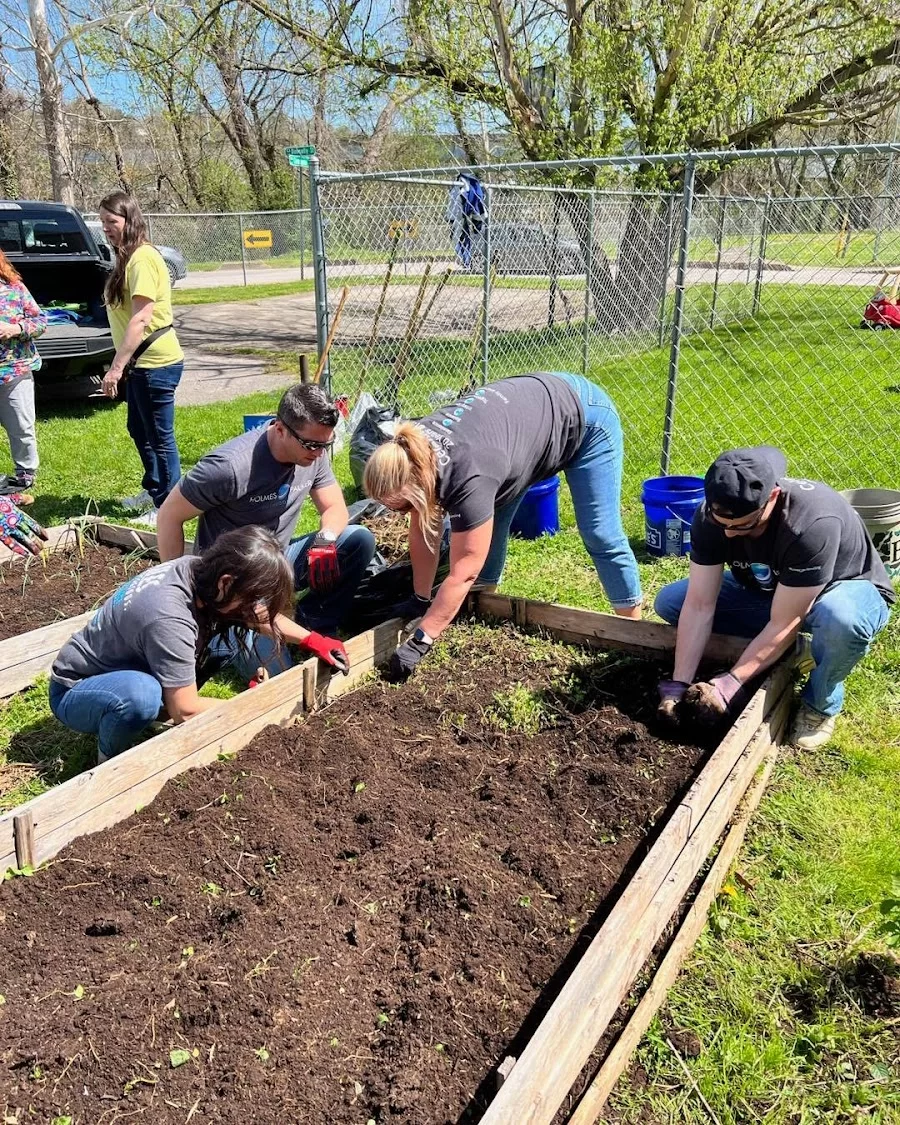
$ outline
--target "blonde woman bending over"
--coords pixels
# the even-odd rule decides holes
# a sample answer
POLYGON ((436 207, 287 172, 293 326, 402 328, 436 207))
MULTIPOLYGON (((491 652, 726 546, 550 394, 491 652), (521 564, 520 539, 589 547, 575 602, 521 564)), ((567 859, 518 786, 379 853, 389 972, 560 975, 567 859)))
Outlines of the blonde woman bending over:
POLYGON ((416 595, 403 606, 409 618, 423 616, 419 628, 392 656, 390 673, 396 680, 408 677, 459 610, 473 584, 492 587, 499 583, 505 561, 510 524, 529 486, 563 471, 570 487, 579 531, 615 613, 635 619, 640 617, 642 597, 637 564, 622 525, 620 507, 623 454, 621 426, 614 404, 601 388, 574 374, 538 372, 509 378, 483 387, 415 423, 401 424, 392 440, 377 448, 365 466, 364 492, 396 512, 410 512, 409 546, 416 595), (444 512, 450 519, 450 573, 431 601, 444 512))

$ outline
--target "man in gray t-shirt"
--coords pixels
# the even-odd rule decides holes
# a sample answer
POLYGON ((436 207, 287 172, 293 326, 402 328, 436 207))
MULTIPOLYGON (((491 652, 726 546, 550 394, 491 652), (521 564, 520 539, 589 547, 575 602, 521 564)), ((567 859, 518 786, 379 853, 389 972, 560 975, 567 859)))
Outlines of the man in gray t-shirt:
MULTIPOLYGON (((159 511, 157 527, 160 556, 163 560, 179 557, 185 550, 184 523, 199 516, 195 548, 201 553, 224 531, 250 525, 260 525, 275 533, 294 568, 296 590, 310 592, 298 603, 295 626, 284 633, 289 642, 303 645, 328 661, 328 657, 307 638, 337 632, 375 550, 375 539, 367 528, 348 525, 349 513, 327 456, 338 417, 337 409, 317 384, 291 386, 282 397, 275 418, 268 426, 240 435, 204 456, 177 484, 159 511), (317 532, 291 539, 305 498, 309 497, 319 513, 320 526, 317 532)), ((260 652, 265 644, 259 639, 256 646, 260 652)))
POLYGON ((699 706, 702 713, 723 715, 747 695, 741 689, 793 647, 801 630, 811 633, 808 657, 803 661, 811 672, 801 695, 801 706, 794 725, 793 743, 803 749, 815 749, 828 743, 844 699, 844 681, 886 623, 896 596, 891 581, 862 521, 846 499, 821 482, 787 477, 785 455, 771 446, 758 446, 724 452, 708 470, 705 480, 705 502, 692 521, 690 577, 661 588, 654 607, 662 618, 678 626, 673 679, 660 683, 660 713, 665 718, 699 706), (711 631, 753 638, 731 670, 690 688, 711 631))

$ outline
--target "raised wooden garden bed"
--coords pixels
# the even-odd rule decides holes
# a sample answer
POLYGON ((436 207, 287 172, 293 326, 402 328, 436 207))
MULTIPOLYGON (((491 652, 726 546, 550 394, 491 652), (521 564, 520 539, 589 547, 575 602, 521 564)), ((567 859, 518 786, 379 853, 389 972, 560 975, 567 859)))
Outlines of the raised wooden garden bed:
MULTIPOLYGON (((301 772, 313 782, 317 769, 326 788, 321 790, 321 824, 311 808, 295 808, 299 841, 316 832, 320 836, 341 831, 333 819, 341 810, 358 808, 360 813, 350 818, 350 831, 358 831, 361 839, 373 833, 378 837, 371 847, 381 847, 396 826, 390 824, 390 793, 376 793, 378 762, 402 774, 414 773, 423 789, 423 806, 435 787, 440 792, 437 806, 451 819, 461 802, 474 800, 466 769, 487 759, 488 747, 475 729, 470 733, 452 709, 433 716, 432 731, 459 730, 458 761, 429 759, 431 735, 409 731, 403 726, 407 712, 397 718, 392 709, 406 698, 402 693, 422 690, 423 713, 430 716, 427 686, 416 689, 416 680, 399 692, 386 691, 380 685, 361 682, 373 668, 384 662, 399 639, 399 622, 390 622, 349 642, 353 672, 347 677, 330 677, 316 661, 309 661, 185 724, 81 775, 0 818, 0 868, 32 869, 56 856, 77 838, 120 824, 138 810, 144 810, 133 822, 136 828, 76 845, 75 859, 62 856, 58 926, 64 928, 70 916, 78 918, 78 886, 99 887, 106 878, 116 879, 118 863, 127 864, 121 873, 126 882, 159 876, 142 861, 142 841, 183 816, 188 824, 182 854, 186 879, 196 878, 199 856, 188 854, 202 845, 203 856, 212 848, 221 857, 232 831, 240 833, 243 809, 236 794, 197 804, 215 811, 215 823, 207 822, 212 814, 195 809, 178 813, 182 803, 176 790, 167 790, 161 804, 145 809, 167 782, 193 767, 213 766, 202 774, 193 775, 201 780, 181 784, 198 798, 207 791, 225 792, 224 775, 245 777, 264 810, 269 799, 283 811, 297 795, 281 791, 276 780, 287 771, 301 772), (339 771, 343 743, 359 746, 360 735, 348 733, 368 722, 376 740, 381 723, 394 733, 373 743, 368 791, 364 774, 343 778, 339 771), (307 724, 283 735, 269 734, 266 745, 268 758, 258 761, 258 749, 247 755, 257 766, 242 774, 240 754, 232 765, 212 765, 248 745, 268 725, 291 726, 299 719, 307 724), (318 758, 312 774, 305 759, 307 739, 311 748, 334 745, 334 767, 328 752, 318 758), (375 711, 370 703, 358 711, 348 706, 353 699, 339 701, 339 697, 359 689, 359 697, 381 701, 375 711), (365 811, 367 799, 382 818, 371 827, 365 811), (412 756, 406 743, 412 741, 418 747, 412 756), (457 775, 463 789, 454 788, 457 775), (221 837, 221 846, 209 843, 221 837)), ((673 798, 664 801, 650 822, 663 816, 664 822, 649 830, 652 844, 645 848, 636 836, 631 857, 608 888, 607 898, 551 973, 555 979, 549 1004, 544 973, 537 971, 539 996, 524 1021, 517 1016, 509 1042, 516 1042, 515 1057, 494 1057, 471 1089, 472 1104, 462 1116, 454 1112, 453 1120, 482 1121, 490 1125, 547 1125, 560 1119, 587 1125, 595 1117, 702 927, 707 911, 741 842, 751 808, 759 801, 790 706, 790 669, 785 664, 774 668, 729 731, 705 759, 702 751, 673 744, 657 763, 682 756, 693 779, 687 788, 673 780, 673 798), (642 999, 603 1058, 584 1070, 644 965, 674 917, 681 917, 674 937, 642 999), (710 854, 718 847, 715 861, 705 870, 710 854), (686 910, 683 908, 689 890, 694 895, 686 910), (698 773, 690 762, 704 760, 698 773), (576 1083, 580 1100, 572 1095, 576 1083), (538 1022, 534 1013, 544 1011, 538 1022)), ((340 948, 353 947, 353 956, 365 957, 370 936, 377 935, 378 901, 347 905, 353 899, 353 878, 341 876, 336 865, 332 889, 335 902, 301 905, 303 888, 313 886, 312 860, 308 880, 304 880, 302 847, 284 840, 285 858, 277 854, 279 840, 271 839, 272 855, 265 857, 261 838, 245 868, 238 871, 232 862, 225 871, 212 866, 203 877, 233 883, 231 892, 213 882, 206 885, 209 894, 226 894, 227 907, 262 895, 286 905, 270 947, 259 950, 260 964, 240 980, 227 980, 219 973, 202 985, 206 1014, 193 1010, 181 988, 186 986, 194 945, 183 949, 185 965, 171 978, 171 1002, 185 1007, 184 1021, 177 1025, 184 1038, 163 1040, 162 1026, 154 1026, 153 1041, 162 1051, 162 1062, 150 1063, 136 1046, 135 1079, 126 1083, 131 1101, 124 1107, 116 1101, 124 1095, 110 1091, 109 1112, 124 1113, 131 1106, 149 1119, 163 1122, 188 1119, 196 1112, 199 1120, 239 1121, 255 1104, 252 1087, 239 1084, 226 1090, 218 1078, 215 1091, 203 1075, 203 1056, 191 1054, 192 1034, 197 1039, 210 1018, 218 1019, 217 989, 238 988, 247 992, 247 1018, 261 1042, 244 1041, 235 1023, 216 1031, 213 1049, 235 1051, 240 1038, 245 1052, 251 1045, 261 1068, 258 1080, 266 1084, 268 1098, 274 1087, 283 1101, 284 1117, 255 1116, 262 1125, 275 1120, 322 1121, 321 1109, 304 1103, 308 1077, 314 1073, 315 1051, 328 1052, 328 1038, 321 1041, 322 1028, 310 1028, 310 1043, 318 1035, 315 1048, 290 1057, 269 1058, 265 1027, 281 1027, 290 1009, 285 1009, 276 994, 267 994, 262 979, 278 961, 273 949, 291 949, 292 931, 324 909, 342 936, 340 948), (300 882, 292 886, 301 899, 284 899, 286 884, 278 884, 278 864, 299 865, 300 882), (347 912, 357 919, 344 936, 337 915, 347 912), (253 866, 268 862, 274 882, 262 886, 267 876, 253 866), (162 1077, 184 1062, 164 1088, 162 1077), (184 1117, 166 1107, 175 1103, 184 1109, 184 1117), (168 1090, 153 1102, 155 1086, 168 1090)), ((674 630, 647 622, 631 622, 602 614, 493 595, 478 595, 473 600, 477 613, 489 623, 506 618, 519 627, 535 627, 567 644, 580 644, 601 650, 619 650, 640 657, 663 658, 674 646, 674 630)), ((370 1086, 377 1080, 372 1076, 354 1082, 354 1068, 368 1063, 347 1061, 337 1089, 347 1094, 340 1110, 327 1120, 353 1121, 358 1102, 359 1121, 391 1119, 384 1099, 384 1117, 373 1117, 370 1086)), ((73 992, 59 995, 54 1004, 85 1003, 97 992, 94 1011, 99 1014, 105 983, 129 968, 113 946, 89 979, 70 982, 73 992)), ((476 813, 488 824, 512 818, 521 808, 503 807, 504 783, 498 777, 477 777, 478 802, 484 802, 476 813)), ((415 1068, 420 1093, 429 1083, 449 1083, 457 1065, 462 1069, 464 1051, 453 1052, 436 1042, 428 1058, 440 1061, 415 1068)), ((613 712, 595 711, 589 720, 622 731, 618 742, 608 742, 610 770, 617 768, 618 758, 627 759, 634 728, 620 727, 613 712)), ((481 909, 447 874, 434 870, 435 895, 444 887, 450 897, 452 917, 464 919, 469 911, 481 909)), ((392 1033, 401 1036, 400 1016, 385 998, 384 1010, 372 1011, 371 1035, 378 1038, 379 1050, 392 1033)), ((175 930, 186 925, 183 906, 172 910, 171 920, 164 890, 148 941, 164 940, 169 922, 175 930)), ((426 997, 443 988, 446 997, 456 994, 422 969, 422 980, 430 989, 417 992, 413 1002, 416 1029, 428 1025, 426 997)), ((85 1057, 96 1047, 85 1022, 87 1016, 74 1016, 71 1045, 66 1057, 85 1057)), ((6 903, 5 925, 23 933, 35 929, 16 895, 6 903)), ((730 638, 712 638, 708 655, 716 662, 731 661, 746 643, 730 638)), ((450 1117, 425 1115, 416 1108, 415 1091, 404 1090, 411 1101, 397 1119, 420 1125, 421 1121, 440 1125, 450 1117)), ((641 693, 652 685, 653 670, 632 664, 614 682, 627 683, 630 676, 641 693)), ((340 982, 344 963, 337 945, 324 950, 323 969, 340 982)), ((78 925, 87 925, 87 933, 116 934, 116 921, 83 917, 78 925)), ((546 826, 553 823, 551 816, 533 834, 541 837, 547 860, 552 866, 553 836, 546 826)), ((3 1064, 19 1068, 19 1087, 24 1090, 21 1068, 42 1063, 22 1053, 32 1048, 22 1044, 21 1057, 3 1064)), ((530 924, 505 939, 514 949, 518 943, 535 943, 530 924)), ((42 878, 55 886, 56 871, 19 885, 36 899, 42 878)), ((483 695, 487 677, 468 671, 472 693, 483 695)), ((66 1089, 58 1072, 67 1064, 63 1059, 47 1080, 56 1092, 66 1089)), ((7 989, 6 1020, 18 1001, 14 982, 7 989)), ((345 1008, 360 1002, 350 982, 346 986, 345 1008)), ((337 858, 345 866, 354 863, 356 851, 343 849, 337 858)), ((518 904, 523 918, 535 905, 523 895, 518 904)), ((368 1054, 359 1043, 348 1058, 362 1061, 368 1054)), ((465 1007, 453 1000, 457 1022, 465 1022, 465 1007)), ((156 1001, 165 1002, 165 987, 147 1005, 150 1018, 156 1001)), ((297 1043, 305 1043, 306 1018, 300 1018, 297 1043)), ((469 848, 455 852, 460 861, 479 846, 474 838, 469 848)), ((579 738, 589 748, 594 737, 580 727, 579 738)), ((404 810, 416 807, 416 800, 406 792, 404 810)), ((423 950, 430 939, 420 932, 415 940, 423 950)), ((522 866, 513 855, 506 866, 517 872, 522 866)), ((527 756, 527 741, 510 744, 527 756)), ((449 683, 453 679, 450 667, 438 672, 449 683)), ((411 863, 426 863, 419 871, 429 871, 426 859, 411 857, 411 863)), ((78 1081, 79 1097, 82 1086, 95 1085, 97 1079, 78 1081)), ((17 963, 16 973, 26 973, 28 961, 17 963)), ((320 949, 309 948, 308 958, 318 960, 320 949)), ((15 943, 7 929, 8 955, 15 943)), ((397 1038, 397 1051, 401 1053, 407 1040, 397 1038)), ((29 957, 41 959, 38 945, 29 957)), ((522 844, 528 845, 527 818, 522 844)), ((488 890, 478 902, 490 903, 488 890)), ((83 1110, 72 1118, 81 1125, 83 1110)), ((290 989, 291 975, 284 978, 285 988, 290 989)), ((202 921, 191 922, 186 935, 202 921)), ((422 926, 413 919, 403 926, 422 926)), ((550 777, 551 787, 563 784, 550 777)), ((23 1093, 23 1104, 34 1104, 23 1093)), ((410 895, 416 894, 410 875, 410 895)))
MULTIPOLYGON (((58 651, 66 641, 89 621, 96 609, 92 608, 85 612, 63 618, 0 640, 0 698, 5 698, 30 686, 39 675, 49 670, 58 651)), ((64 551, 77 561, 82 553, 91 548, 78 541, 83 537, 103 546, 126 552, 144 552, 149 563, 157 559, 155 534, 115 525, 93 518, 84 518, 48 529, 49 541, 47 545, 52 560, 64 551)), ((124 573, 120 576, 113 575, 107 584, 98 586, 91 597, 110 592, 128 576, 124 573)), ((23 560, 16 560, 7 572, 6 580, 11 583, 18 575, 20 566, 24 575, 23 560)), ((40 562, 31 560, 28 568, 34 572, 33 582, 40 583, 40 562)), ((0 563, 9 565, 11 553, 0 546, 0 563)))

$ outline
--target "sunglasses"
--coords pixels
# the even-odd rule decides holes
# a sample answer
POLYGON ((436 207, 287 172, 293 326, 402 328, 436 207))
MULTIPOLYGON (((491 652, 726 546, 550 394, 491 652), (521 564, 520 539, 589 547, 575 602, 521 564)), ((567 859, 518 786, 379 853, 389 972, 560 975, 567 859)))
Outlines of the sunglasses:
POLYGON ((334 441, 322 442, 301 437, 283 418, 277 415, 277 419, 284 427, 304 449, 314 452, 331 450, 334 441))
POLYGON ((730 531, 740 532, 752 530, 760 523, 764 515, 766 509, 766 505, 759 509, 749 521, 741 523, 735 523, 728 521, 724 521, 718 517, 708 505, 706 505, 706 515, 709 520, 717 526, 730 531))

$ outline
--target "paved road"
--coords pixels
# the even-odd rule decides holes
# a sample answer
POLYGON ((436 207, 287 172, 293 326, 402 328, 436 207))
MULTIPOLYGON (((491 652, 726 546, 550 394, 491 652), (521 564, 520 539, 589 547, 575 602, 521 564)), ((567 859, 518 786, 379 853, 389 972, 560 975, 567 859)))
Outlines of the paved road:
MULTIPOLYGON (((786 268, 776 263, 767 263, 764 280, 784 284, 871 285, 882 271, 881 266, 869 266, 856 268, 820 266, 786 268)), ((177 289, 210 288, 245 285, 244 272, 239 268, 228 267, 217 270, 191 273, 177 283, 177 289)), ((248 268, 246 277, 250 285, 270 283, 297 282, 301 280, 301 270, 297 267, 248 268)), ((328 278, 337 278, 362 275, 376 277, 383 275, 387 267, 384 263, 329 265, 328 278)), ((745 280, 748 274, 755 277, 756 263, 752 262, 731 269, 726 262, 720 274, 720 282, 745 280)), ((394 266, 393 280, 396 284, 404 277, 419 277, 426 266, 422 261, 394 266)), ((688 277, 689 283, 712 280, 715 271, 702 265, 690 267, 688 277)), ((311 265, 304 270, 306 280, 312 280, 313 273, 311 265)), ((444 263, 437 263, 435 269, 444 267, 444 263)), ((583 275, 568 275, 574 280, 583 275)))
MULTIPOLYGON (((314 353, 316 344, 314 294, 307 292, 290 296, 194 306, 175 306, 177 332, 186 352, 185 374, 177 396, 180 404, 195 404, 227 400, 253 391, 275 389, 297 378, 299 352, 314 353), (282 367, 280 373, 272 373, 275 365, 282 367)), ((483 296, 479 286, 446 286, 429 309, 428 321, 420 336, 462 340, 471 339, 483 296)), ((550 292, 548 288, 497 288, 491 292, 490 325, 493 332, 537 329, 548 324, 550 292)), ((877 278, 869 269, 807 267, 790 270, 766 269, 762 278, 765 292, 772 286, 841 285, 859 289, 860 311, 877 278)), ((336 340, 337 344, 366 345, 381 299, 381 284, 354 285, 336 340)), ((404 337, 418 289, 411 272, 409 285, 394 273, 387 302, 382 308, 378 337, 388 347, 404 337)), ((577 289, 560 290, 554 314, 558 324, 578 324, 583 316, 583 294, 577 289)), ((719 275, 720 284, 753 285, 756 265, 735 268, 731 263, 719 275)), ((713 283, 716 271, 701 264, 688 270, 688 286, 713 283)), ((334 267, 329 273, 333 280, 340 278, 355 267, 334 267)), ((330 286, 332 310, 341 288, 336 283, 330 286)), ((670 275, 669 287, 674 289, 674 277, 670 275)))

